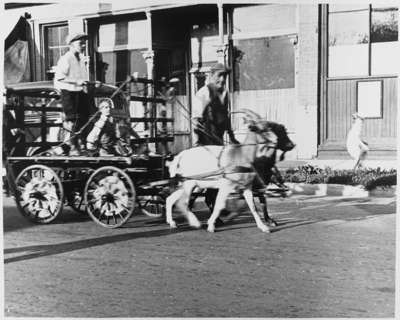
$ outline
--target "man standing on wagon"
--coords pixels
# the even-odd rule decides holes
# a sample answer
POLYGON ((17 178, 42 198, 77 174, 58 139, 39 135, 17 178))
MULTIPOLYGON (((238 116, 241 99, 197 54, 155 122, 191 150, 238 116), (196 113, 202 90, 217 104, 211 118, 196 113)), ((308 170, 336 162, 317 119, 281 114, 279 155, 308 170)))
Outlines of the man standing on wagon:
POLYGON ((80 146, 79 137, 75 134, 88 122, 92 107, 93 100, 84 90, 84 84, 89 80, 88 67, 88 58, 84 56, 84 52, 88 36, 84 33, 76 33, 68 35, 67 40, 69 47, 69 51, 60 57, 56 67, 54 81, 54 86, 61 91, 61 99, 64 115, 64 121, 63 125, 65 134, 64 137, 64 143, 69 146, 69 156, 80 156, 80 146))

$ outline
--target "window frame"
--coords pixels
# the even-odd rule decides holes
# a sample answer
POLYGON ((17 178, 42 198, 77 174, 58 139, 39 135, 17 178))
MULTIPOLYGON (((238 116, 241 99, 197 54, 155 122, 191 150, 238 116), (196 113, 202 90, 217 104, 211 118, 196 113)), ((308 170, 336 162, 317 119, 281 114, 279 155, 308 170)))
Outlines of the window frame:
MULTIPOLYGON (((125 19, 120 21, 121 22, 128 22, 128 44, 119 44, 109 45, 103 46, 105 45, 100 45, 100 30, 101 26, 106 25, 110 25, 118 23, 119 21, 105 21, 99 22, 97 26, 98 27, 97 34, 98 39, 97 40, 98 44, 97 45, 97 50, 99 53, 112 52, 128 50, 128 51, 135 50, 144 50, 142 51, 148 50, 148 43, 144 40, 138 43, 133 43, 129 42, 129 22, 135 22, 140 21, 141 23, 146 24, 148 20, 144 19, 137 19, 131 18, 133 19, 125 19)), ((131 29, 134 30, 135 28, 131 29)))
MULTIPOLYGON (((326 80, 339 80, 344 79, 342 80, 361 79, 371 79, 383 77, 396 77, 397 75, 396 73, 380 74, 372 74, 372 65, 371 52, 372 46, 371 37, 372 13, 374 9, 370 3, 368 6, 369 23, 368 34, 368 66, 367 75, 336 76, 330 76, 329 73, 329 26, 330 28, 329 21, 329 14, 330 16, 329 7, 329 3, 326 6, 326 36, 325 43, 322 45, 326 46, 326 80)), ((398 12, 400 12, 399 7, 395 7, 388 4, 387 9, 397 9, 398 12)), ((350 10, 346 11, 339 11, 342 12, 346 12, 359 11, 357 10, 350 10)), ((379 9, 383 9, 380 6, 379 9)))
MULTIPOLYGON (((44 79, 48 79, 49 75, 50 74, 52 70, 50 69, 49 62, 49 55, 48 36, 48 32, 49 28, 54 27, 68 27, 69 30, 69 25, 68 21, 59 21, 55 22, 42 24, 40 25, 41 37, 41 43, 43 55, 42 64, 42 75, 44 79)), ((67 43, 65 47, 69 47, 67 43)), ((57 48, 60 48, 65 46, 61 46, 57 48)))

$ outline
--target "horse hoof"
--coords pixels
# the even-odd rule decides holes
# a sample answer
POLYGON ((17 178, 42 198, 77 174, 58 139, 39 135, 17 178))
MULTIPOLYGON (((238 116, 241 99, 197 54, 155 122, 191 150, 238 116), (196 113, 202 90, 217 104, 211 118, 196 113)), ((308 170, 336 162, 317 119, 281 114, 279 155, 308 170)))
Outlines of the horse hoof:
POLYGON ((277 227, 278 223, 277 225, 277 222, 271 219, 265 219, 268 226, 277 227))
POLYGON ((177 228, 176 222, 173 222, 169 223, 170 228, 173 229, 177 228))
POLYGON ((189 224, 190 226, 197 229, 201 228, 202 224, 198 221, 197 222, 193 222, 189 224))
POLYGON ((260 228, 262 232, 266 233, 270 233, 271 232, 269 228, 267 227, 262 227, 260 228))
POLYGON ((211 233, 214 233, 215 231, 215 230, 214 226, 208 226, 207 231, 211 233))

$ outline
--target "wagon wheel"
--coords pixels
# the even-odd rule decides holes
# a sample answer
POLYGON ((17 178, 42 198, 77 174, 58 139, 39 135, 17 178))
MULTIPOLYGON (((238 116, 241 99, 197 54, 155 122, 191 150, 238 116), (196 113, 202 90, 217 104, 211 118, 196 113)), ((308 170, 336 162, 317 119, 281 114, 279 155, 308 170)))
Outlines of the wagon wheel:
POLYGON ((145 196, 138 199, 138 205, 141 212, 150 217, 157 217, 155 218, 161 217, 166 214, 165 213, 165 199, 158 195, 154 195, 156 196, 145 196))
POLYGON ((43 165, 31 165, 23 170, 16 178, 16 191, 15 198, 19 211, 31 221, 44 224, 53 221, 62 210, 64 194, 63 187, 60 179, 53 169, 43 165))
POLYGON ((107 166, 98 169, 91 175, 86 184, 84 194, 87 211, 91 218, 97 223, 104 227, 111 228, 116 228, 126 223, 134 211, 136 195, 134 186, 129 176, 121 170, 115 167, 107 166))

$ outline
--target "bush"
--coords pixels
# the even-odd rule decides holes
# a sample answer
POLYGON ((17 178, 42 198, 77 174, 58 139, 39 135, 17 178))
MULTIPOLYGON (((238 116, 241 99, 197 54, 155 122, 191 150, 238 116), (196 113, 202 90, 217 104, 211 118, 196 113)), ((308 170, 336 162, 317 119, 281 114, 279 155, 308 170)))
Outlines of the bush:
POLYGON ((329 167, 323 169, 321 168, 310 165, 300 166, 301 167, 286 170, 282 175, 286 182, 318 184, 321 183, 333 184, 356 185, 362 185, 367 190, 372 190, 378 187, 387 188, 397 184, 397 173, 395 169, 385 170, 380 168, 372 169, 361 169, 356 171, 350 170, 334 170, 329 167))

